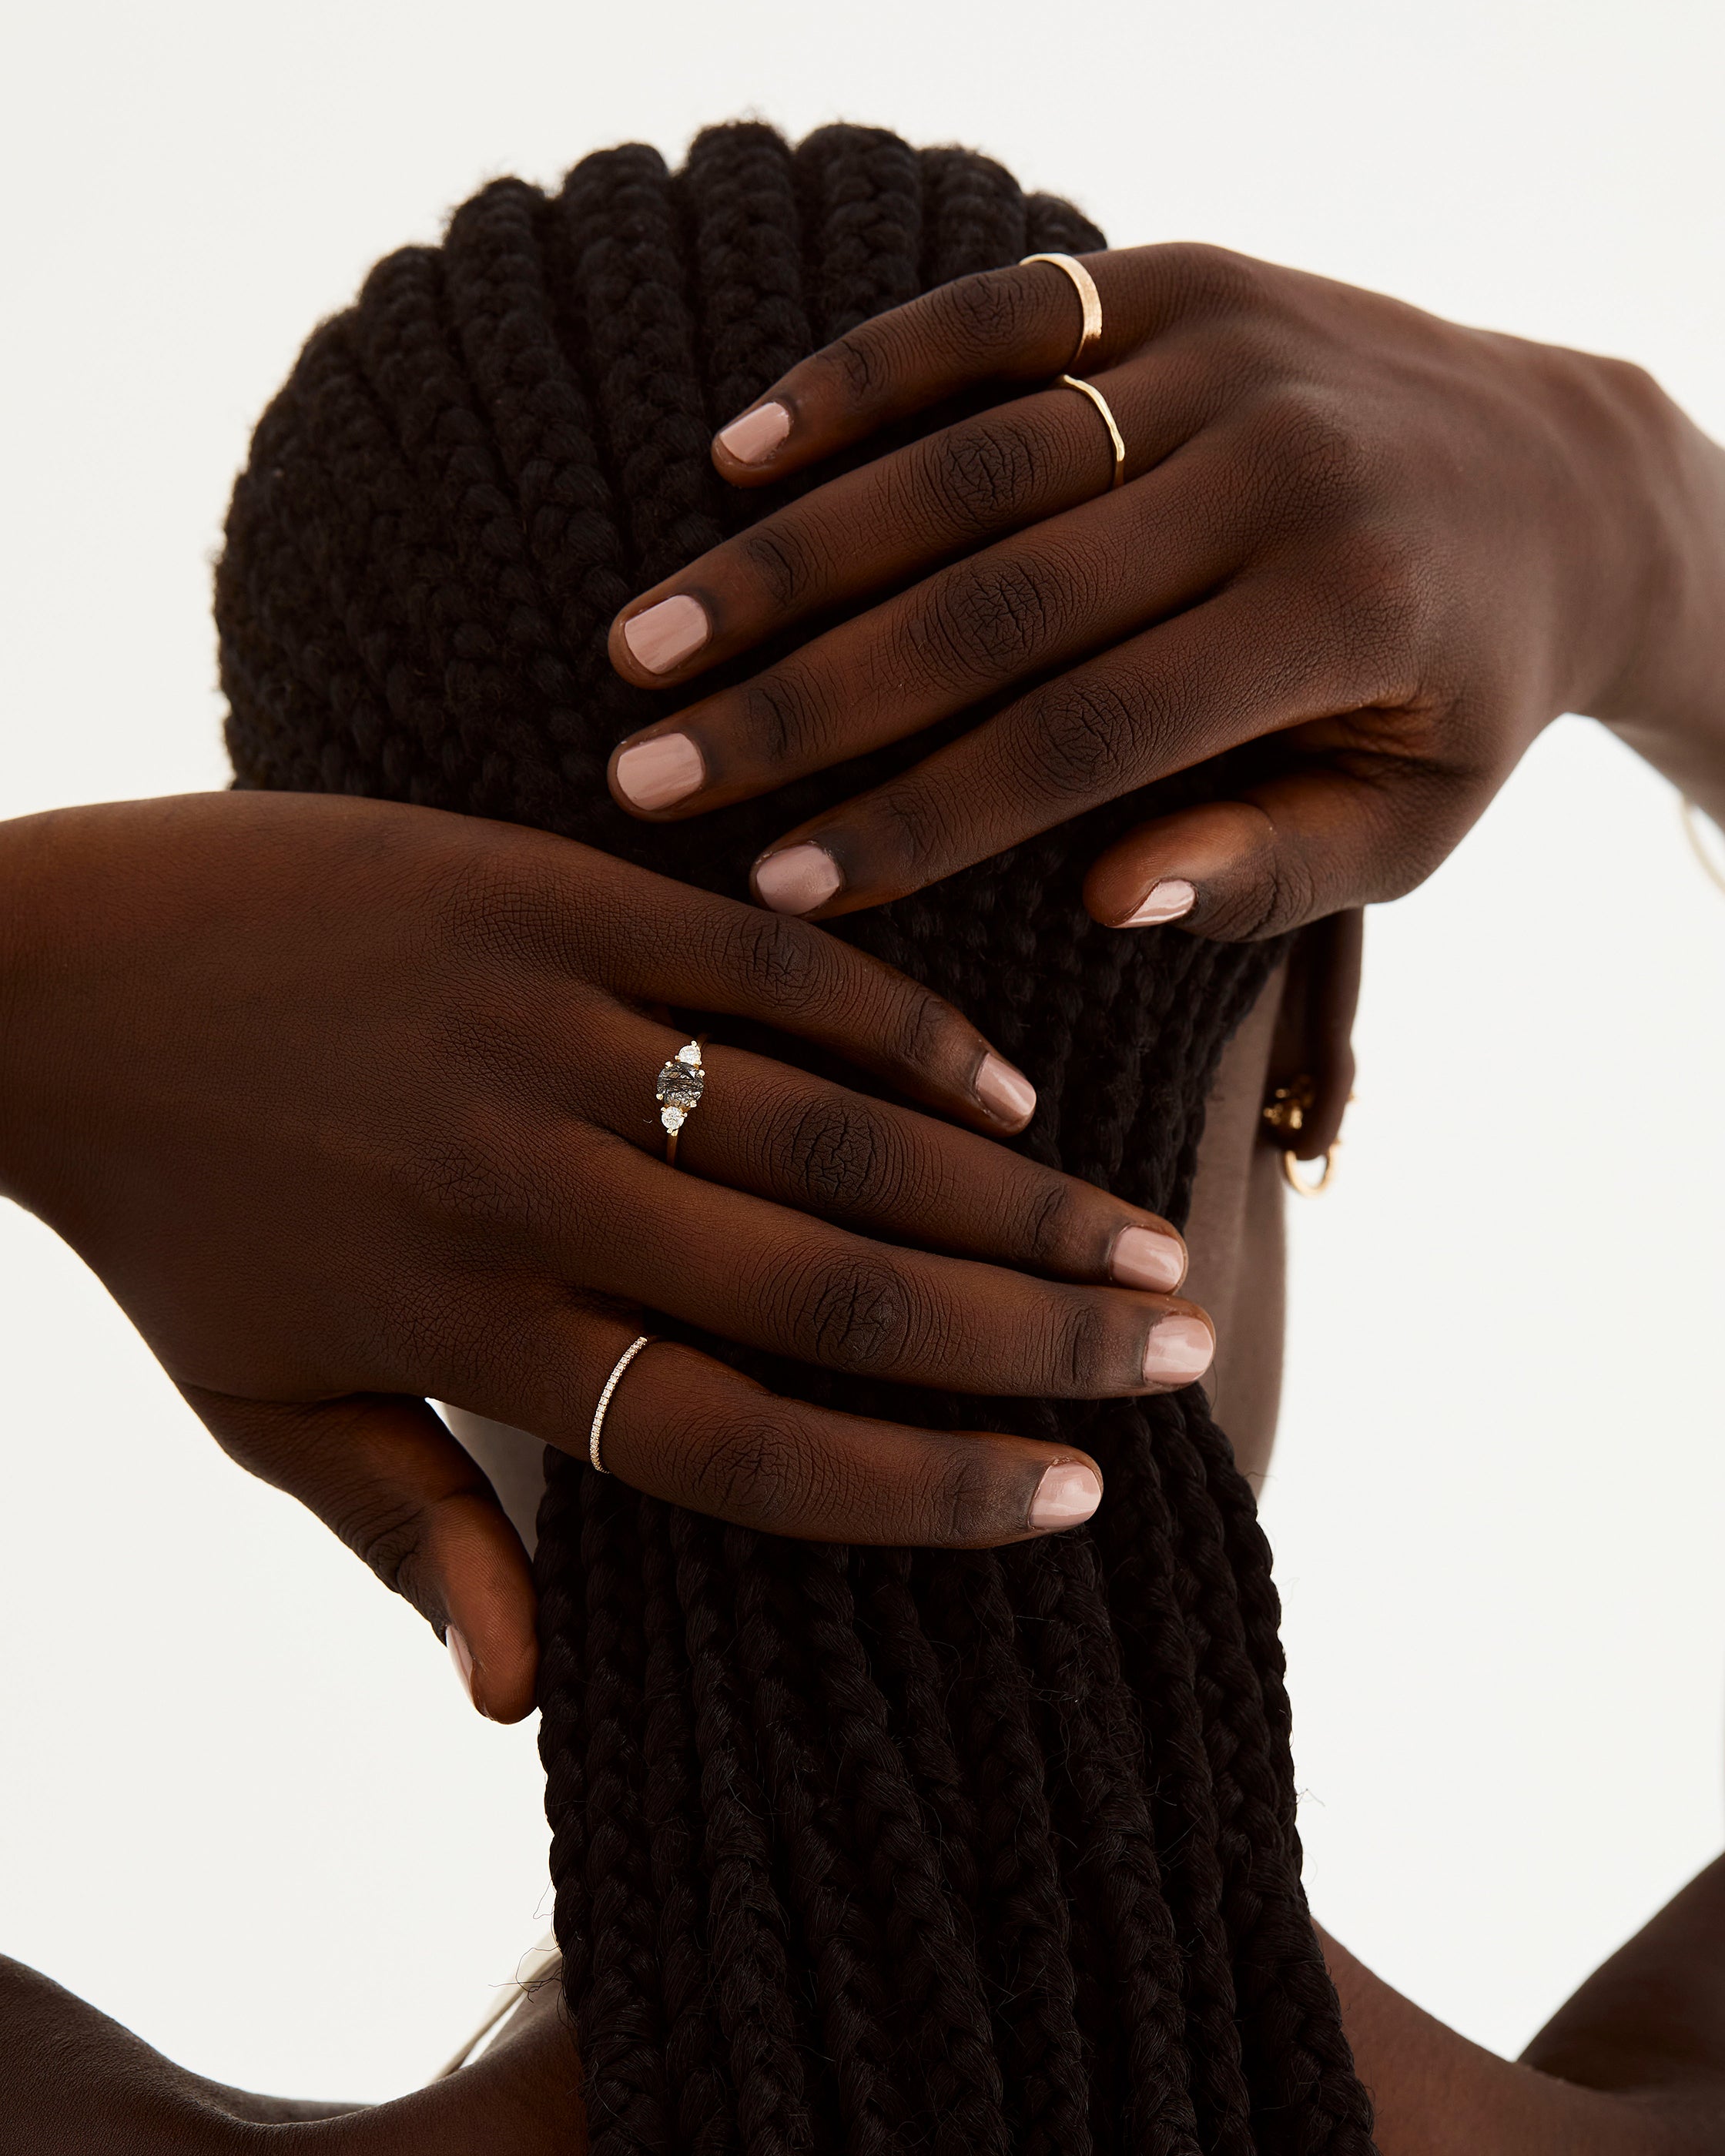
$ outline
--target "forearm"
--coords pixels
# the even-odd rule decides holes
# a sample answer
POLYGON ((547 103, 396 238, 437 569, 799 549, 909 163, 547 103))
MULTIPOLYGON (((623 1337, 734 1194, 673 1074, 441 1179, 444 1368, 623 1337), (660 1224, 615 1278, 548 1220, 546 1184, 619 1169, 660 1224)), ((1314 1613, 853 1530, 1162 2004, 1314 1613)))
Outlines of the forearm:
POLYGON ((1377 2142, 1383 2156, 1688 2156, 1725 2146, 1725 1858, 1711 1866, 1583 1984, 1516 2062, 1496 2056, 1435 2020, 1320 1931, 1359 2071, 1378 2107, 1377 2142))
POLYGON ((1625 540, 1640 558, 1623 565, 1624 582, 1633 595, 1633 613, 1625 638, 1623 665, 1594 710, 1596 716, 1712 815, 1725 821, 1725 450, 1707 437, 1640 371, 1603 363, 1607 391, 1619 413, 1619 455, 1624 467, 1625 540))

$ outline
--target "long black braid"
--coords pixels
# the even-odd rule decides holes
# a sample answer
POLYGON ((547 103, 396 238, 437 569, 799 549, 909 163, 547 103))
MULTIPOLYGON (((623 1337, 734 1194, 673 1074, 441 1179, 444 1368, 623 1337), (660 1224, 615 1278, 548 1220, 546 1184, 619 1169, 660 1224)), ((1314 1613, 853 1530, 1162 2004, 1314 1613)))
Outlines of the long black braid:
MULTIPOLYGON (((1103 1463, 1108 1493, 1092 1526, 995 1554, 830 1549, 730 1529, 654 1501, 553 1452, 539 1526, 542 1722, 558 1933, 597 2155, 1158 2156, 1370 2151, 1370 2122, 1303 1898, 1276 1599, 1251 1498, 1198 1389, 1149 1401, 975 1403, 884 1388, 726 1350, 777 1390, 932 1426, 983 1424, 1081 1445, 1103 1463)), ((260 425, 234 497, 216 593, 230 747, 241 785, 372 794, 531 823, 731 894, 768 839, 918 752, 913 745, 703 819, 652 828, 617 811, 602 776, 614 742, 672 707, 612 673, 604 634, 622 603, 786 497, 726 490, 709 464, 709 436, 802 354, 937 283, 1040 251, 1101 246, 1084 218, 968 151, 916 151, 887 132, 832 126, 793 149, 763 126, 706 132, 678 174, 638 145, 584 159, 555 196, 503 179, 459 208, 441 249, 409 248, 377 266, 354 308, 320 328, 260 425)), ((1072 865, 1145 808, 1140 798, 837 929, 956 1002, 1039 1088, 1027 1152, 1178 1220, 1188 1204, 1204 1101, 1223 1045, 1265 982, 1274 953, 1160 932, 1124 937, 1089 921, 1072 865)), ((795 1048, 734 1026, 729 1036, 794 1058, 795 1048)))

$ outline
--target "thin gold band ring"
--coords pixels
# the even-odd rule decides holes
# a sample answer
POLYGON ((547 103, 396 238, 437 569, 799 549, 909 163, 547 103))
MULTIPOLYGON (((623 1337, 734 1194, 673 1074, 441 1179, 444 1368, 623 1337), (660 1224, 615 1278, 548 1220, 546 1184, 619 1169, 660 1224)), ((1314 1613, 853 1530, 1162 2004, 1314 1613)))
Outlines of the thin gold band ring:
POLYGON ((1102 311, 1099 291, 1091 274, 1080 260, 1065 253, 1037 253, 1021 259, 1020 267, 1044 262, 1060 269, 1073 284, 1082 309, 1080 341, 1068 364, 1074 370, 1100 346, 1102 331, 1102 311))
POLYGON ((1091 402, 1100 414, 1106 428, 1111 446, 1114 461, 1110 491, 1123 485, 1127 454, 1125 442, 1109 404, 1101 393, 1091 381, 1063 373, 1057 379, 1055 386, 1065 386, 1078 392, 1091 402))

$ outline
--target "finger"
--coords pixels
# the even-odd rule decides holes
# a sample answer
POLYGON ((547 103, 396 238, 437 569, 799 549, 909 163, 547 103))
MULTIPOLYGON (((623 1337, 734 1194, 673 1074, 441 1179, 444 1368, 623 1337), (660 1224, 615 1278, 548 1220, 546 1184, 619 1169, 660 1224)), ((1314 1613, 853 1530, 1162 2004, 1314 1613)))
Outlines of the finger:
POLYGON ((1086 878, 1084 901, 1094 919, 1129 929, 1176 919, 1190 932, 1225 942, 1274 937, 1351 908, 1399 897, 1417 886, 1447 855, 1474 819, 1484 795, 1456 773, 1384 756, 1343 768, 1328 762, 1273 778, 1244 791, 1239 798, 1189 808, 1139 826, 1100 855, 1086 878))
POLYGON ((1382 675, 1375 650, 1354 650, 1347 627, 1314 620, 1310 600, 1290 581, 1238 580, 1214 598, 1040 686, 895 779, 787 834, 756 862, 752 883, 762 902, 823 917, 886 901, 939 880, 1110 800, 1252 739, 1373 700, 1382 675))
POLYGON ((1037 1096, 1029 1080, 946 1000, 888 966, 807 925, 634 870, 614 905, 595 902, 605 875, 615 878, 617 864, 606 862, 577 906, 561 876, 547 878, 530 922, 519 897, 510 923, 512 941, 538 927, 556 962, 621 998, 756 1019, 814 1044, 884 1079, 896 1091, 994 1133, 1019 1132, 1030 1120, 1037 1096))
MULTIPOLYGON (((990 1431, 932 1431, 831 1410, 776 1395, 719 1362, 682 1344, 660 1340, 641 1352, 623 1373, 604 1413, 598 1440, 603 1469, 644 1493, 740 1526, 810 1541, 957 1548, 993 1547, 1072 1526, 1091 1515, 1102 1495, 1096 1462, 1080 1450, 990 1431)), ((513 1419, 578 1458, 588 1452, 592 1410, 631 1336, 626 1325, 575 1315, 546 1341, 556 1383, 540 1403, 519 1404, 513 1419)))
POLYGON ((614 1140, 588 1138, 574 1154, 569 1186, 578 1211, 604 1205, 608 1231, 601 1258, 587 1234, 570 1234, 563 1248, 547 1230, 547 1258, 572 1285, 657 1308, 727 1339, 851 1374, 972 1394, 1096 1398, 1128 1396, 1193 1383, 1211 1363, 1215 1339, 1207 1316, 1194 1306, 1148 1291, 1041 1280, 1010 1269, 879 1242, 667 1166, 614 1140))
MULTIPOLYGON (((983 382, 1035 380, 1064 371, 1076 354, 1083 325, 1082 309, 1072 280, 1057 265, 1045 263, 1010 266, 959 279, 862 324, 793 368, 714 438, 713 460, 722 478, 742 486, 776 479, 947 397, 983 382)), ((1118 325, 1142 321, 1142 266, 1117 251, 1081 257, 1099 289, 1103 311, 1103 340, 1087 357, 1086 372, 1117 355, 1123 342, 1118 325)))
MULTIPOLYGON (((611 627, 610 660, 624 677, 654 688, 691 678, 813 614, 906 583, 952 557, 1081 506, 1112 484, 1111 448, 1099 415, 1086 398, 1069 389, 1057 388, 995 407, 835 478, 711 551, 629 603, 611 627)), ((1127 480, 1149 471, 1204 426, 1236 391, 1196 338, 1175 336, 1098 380, 1127 444, 1127 480)), ((635 765, 634 786, 664 792, 683 776, 668 752, 635 765)))
MULTIPOLYGON (((1106 1281, 1166 1294, 1177 1291, 1186 1272, 1185 1244, 1168 1222, 988 1139, 739 1050, 708 1049, 703 1096, 680 1134, 677 1168, 873 1237, 1076 1281, 1106 1281)), ((641 1081, 651 1051, 634 1071, 624 1057, 608 1060, 589 1107, 613 1129, 657 1157, 665 1143, 649 1091, 641 1081)))
POLYGON ((184 1386, 184 1396, 225 1451, 248 1471, 304 1503, 444 1637, 465 1687, 478 1712, 500 1722, 520 1720, 533 1708, 536 1670, 536 1607, 527 1553, 481 1472, 423 1399, 362 1395, 313 1404, 273 1404, 184 1386))
POLYGON ((1118 641, 1214 588, 1240 567, 1249 541, 1242 490, 1231 476, 1230 430, 1214 430, 1130 486, 1108 490, 1111 453, 1096 413, 1086 404, 1092 497, 1078 507, 965 558, 816 638, 752 680, 721 691, 620 745, 610 765, 613 792, 636 813, 675 818, 706 812, 892 742, 1118 641), (681 774, 673 798, 658 777, 664 759, 675 759, 681 774))

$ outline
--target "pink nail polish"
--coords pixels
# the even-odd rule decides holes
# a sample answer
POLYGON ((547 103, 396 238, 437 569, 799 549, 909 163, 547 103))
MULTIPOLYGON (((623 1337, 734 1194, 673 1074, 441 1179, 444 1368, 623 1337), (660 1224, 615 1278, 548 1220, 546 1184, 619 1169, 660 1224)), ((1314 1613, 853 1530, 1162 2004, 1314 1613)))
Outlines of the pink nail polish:
POLYGON ((844 880, 832 855, 814 842, 804 842, 764 857, 756 864, 752 879, 757 896, 763 905, 775 911, 801 915, 813 911, 839 891, 844 880))
POLYGON ((705 778, 704 761, 694 741, 685 734, 673 733, 649 738, 623 749, 614 768, 614 786, 631 806, 649 812, 662 810, 687 798, 700 788, 705 778))
POLYGON ((1116 1237, 1110 1255, 1110 1274, 1116 1281, 1129 1286, 1164 1294, 1174 1292, 1184 1275, 1185 1256, 1182 1245, 1175 1237, 1143 1226, 1127 1226, 1116 1237))
POLYGON ((1172 1388, 1194 1383, 1209 1368, 1214 1352, 1214 1338, 1208 1326, 1199 1318, 1175 1313, 1161 1319, 1151 1331, 1144 1352, 1143 1376, 1147 1384, 1172 1388))
POLYGON ((1046 1469, 1038 1484, 1029 1507, 1027 1524, 1034 1529, 1050 1531, 1073 1527, 1091 1517, 1100 1503, 1102 1486, 1094 1471, 1081 1461, 1057 1462, 1046 1469))
POLYGON ((701 603, 686 595, 673 595, 627 620, 623 626, 623 639, 630 653, 641 666, 655 674, 665 673, 684 662, 709 640, 711 623, 701 603))
POLYGON ((477 1707, 473 1682, 474 1659, 463 1635, 452 1622, 446 1625, 445 1640, 450 1660, 464 1692, 470 1705, 477 1707))
POLYGON ((991 1050, 983 1057, 973 1081, 976 1096, 987 1111, 997 1120, 1017 1128, 1027 1122, 1034 1111, 1037 1097, 1035 1089, 1024 1074, 991 1050))
POLYGON ((791 428, 791 413, 783 404, 772 401, 743 414, 717 432, 716 442, 737 461, 749 465, 763 461, 784 439, 791 428))
POLYGON ((1194 885, 1183 879, 1165 879, 1156 883, 1136 910, 1118 925, 1122 927, 1135 927, 1157 924, 1176 920, 1193 910, 1196 895, 1194 885))

